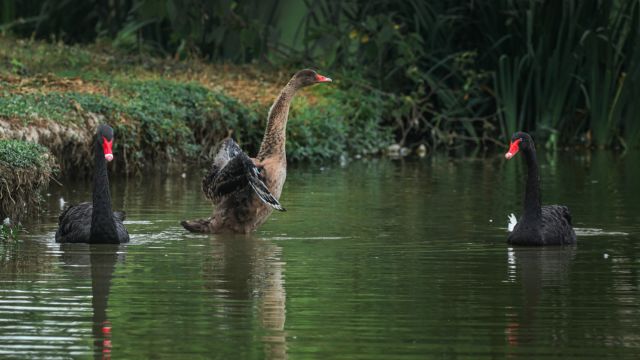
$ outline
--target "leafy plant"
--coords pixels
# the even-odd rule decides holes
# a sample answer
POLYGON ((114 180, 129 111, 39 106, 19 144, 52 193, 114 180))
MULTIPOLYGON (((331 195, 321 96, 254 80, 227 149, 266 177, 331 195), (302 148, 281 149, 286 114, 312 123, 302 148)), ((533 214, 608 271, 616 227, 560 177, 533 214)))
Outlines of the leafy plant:
POLYGON ((5 218, 2 224, 0 224, 0 240, 2 241, 9 240, 13 240, 17 239, 21 231, 22 233, 22 228, 21 224, 11 224, 10 218, 5 218))
POLYGON ((45 147, 36 143, 16 140, 0 140, 0 163, 4 163, 5 165, 17 168, 38 168, 48 166, 47 155, 48 151, 45 147))

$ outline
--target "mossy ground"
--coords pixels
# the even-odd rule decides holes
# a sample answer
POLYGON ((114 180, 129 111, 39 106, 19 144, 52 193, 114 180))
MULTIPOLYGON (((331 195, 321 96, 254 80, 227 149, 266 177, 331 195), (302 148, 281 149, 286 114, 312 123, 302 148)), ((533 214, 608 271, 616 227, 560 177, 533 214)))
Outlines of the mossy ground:
MULTIPOLYGON (((178 60, 120 53, 112 48, 97 44, 85 47, 71 46, 0 37, 0 128, 0 137, 31 139, 47 146, 60 159, 62 170, 90 166, 91 129, 100 122, 110 123, 116 130, 115 153, 122 158, 121 168, 132 171, 159 164, 191 162, 208 158, 215 143, 231 133, 249 153, 255 153, 261 140, 269 106, 294 71, 288 70, 275 71, 258 67, 209 64, 197 59, 178 60)), ((390 142, 390 132, 380 128, 383 101, 373 96, 359 96, 341 88, 339 81, 331 86, 318 86, 303 90, 296 99, 290 115, 288 137, 288 157, 293 160, 336 158, 343 154, 373 154, 390 142)))

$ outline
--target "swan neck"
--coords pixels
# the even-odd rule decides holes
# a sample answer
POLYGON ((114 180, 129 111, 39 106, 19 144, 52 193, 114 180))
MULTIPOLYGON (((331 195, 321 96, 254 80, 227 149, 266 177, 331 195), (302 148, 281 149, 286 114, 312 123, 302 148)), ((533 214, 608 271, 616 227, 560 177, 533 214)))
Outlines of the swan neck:
POLYGON ((106 160, 99 140, 97 140, 95 148, 95 167, 94 174, 93 203, 91 225, 91 243, 107 243, 118 242, 117 232, 113 216, 106 160))
POLYGON ((297 89, 289 82, 282 90, 270 109, 264 136, 257 158, 261 160, 271 156, 278 155, 285 159, 286 127, 290 106, 297 89))
POLYGON ((527 166, 527 179, 525 188, 524 207, 524 218, 530 220, 537 220, 541 219, 541 205, 540 182, 539 169, 535 149, 527 149, 522 152, 527 166))

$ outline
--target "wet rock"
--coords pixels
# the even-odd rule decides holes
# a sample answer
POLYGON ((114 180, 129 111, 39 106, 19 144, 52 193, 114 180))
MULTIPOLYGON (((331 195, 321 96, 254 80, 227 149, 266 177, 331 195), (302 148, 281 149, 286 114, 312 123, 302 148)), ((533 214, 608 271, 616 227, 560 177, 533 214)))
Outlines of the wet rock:
POLYGON ((427 154, 427 149, 425 145, 423 144, 421 144, 416 150, 416 154, 420 157, 422 158, 426 156, 427 154))
POLYGON ((394 144, 389 146, 386 150, 386 152, 387 156, 394 157, 402 157, 406 156, 410 153, 410 149, 406 147, 404 147, 398 144, 394 144))
POLYGON ((390 156, 400 156, 400 154, 401 146, 398 144, 393 144, 389 146, 388 146, 386 150, 387 155, 390 156))

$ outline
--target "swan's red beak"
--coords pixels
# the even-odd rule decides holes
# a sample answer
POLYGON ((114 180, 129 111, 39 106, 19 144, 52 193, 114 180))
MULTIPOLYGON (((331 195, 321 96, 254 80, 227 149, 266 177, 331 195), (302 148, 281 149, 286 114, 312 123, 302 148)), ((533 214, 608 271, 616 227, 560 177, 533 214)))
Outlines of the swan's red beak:
POLYGON ((506 160, 507 159, 510 159, 518 153, 519 149, 519 143, 523 140, 521 139, 517 139, 512 142, 511 141, 510 147, 508 151, 505 155, 506 160))
POLYGON ((319 82, 332 82, 332 79, 319 74, 316 74, 316 81, 319 82))
POLYGON ((105 159, 109 162, 113 160, 112 148, 113 142, 113 138, 111 141, 107 140, 103 135, 103 144, 102 144, 105 157, 105 159))

